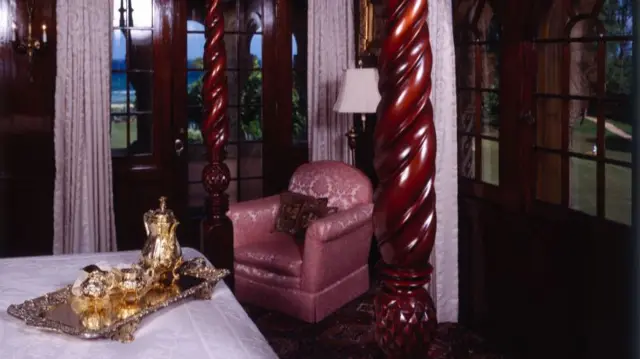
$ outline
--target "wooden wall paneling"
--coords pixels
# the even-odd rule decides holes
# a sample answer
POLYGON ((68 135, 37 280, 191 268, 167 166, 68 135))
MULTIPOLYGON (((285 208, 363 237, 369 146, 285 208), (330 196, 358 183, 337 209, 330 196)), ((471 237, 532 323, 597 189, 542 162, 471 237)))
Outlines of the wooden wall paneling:
POLYGON ((631 296, 628 284, 630 272, 628 232, 628 227, 598 220, 580 213, 569 213, 554 206, 540 205, 535 207, 530 216, 525 216, 484 199, 462 196, 459 202, 460 218, 460 321, 483 333, 496 346, 522 358, 569 358, 627 357, 626 334, 630 325, 628 311, 631 296))
POLYGON ((47 23, 48 41, 47 50, 36 53, 33 65, 34 82, 30 82, 28 58, 15 52, 10 41, 13 21, 18 27, 20 40, 26 39, 27 11, 25 0, 0 0, 0 13, 7 16, 0 16, 0 212, 0 256, 14 256, 48 254, 52 252, 54 163, 53 132, 56 45, 55 0, 42 0, 35 3, 33 21, 34 35, 40 36, 39 30, 42 23, 47 23))

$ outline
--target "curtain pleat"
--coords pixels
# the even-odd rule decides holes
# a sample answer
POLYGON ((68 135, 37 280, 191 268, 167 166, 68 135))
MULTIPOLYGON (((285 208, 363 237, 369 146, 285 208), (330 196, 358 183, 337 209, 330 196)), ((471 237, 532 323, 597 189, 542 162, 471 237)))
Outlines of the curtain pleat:
POLYGON ((436 305, 439 322, 457 322, 459 309, 458 274, 458 177, 457 116, 455 54, 453 35, 452 8, 451 0, 430 0, 429 6, 428 24, 433 55, 432 80, 433 84, 431 98, 433 104, 437 143, 435 188, 436 192, 436 208, 437 222, 436 239, 430 262, 435 269, 429 289, 436 305))
POLYGON ((354 13, 353 8, 355 3, 351 0, 308 0, 308 64, 307 69, 308 113, 308 130, 309 156, 311 161, 328 160, 342 161, 351 165, 352 159, 345 135, 352 125, 352 116, 340 114, 333 111, 333 107, 338 97, 341 79, 345 70, 354 67, 355 63, 354 25, 353 21, 354 13))
POLYGON ((110 147, 110 99, 111 27, 112 11, 111 0, 58 0, 56 5, 57 27, 57 67, 56 76, 54 133, 56 170, 54 196, 54 233, 53 254, 116 251, 116 241, 113 208, 111 152, 110 147))

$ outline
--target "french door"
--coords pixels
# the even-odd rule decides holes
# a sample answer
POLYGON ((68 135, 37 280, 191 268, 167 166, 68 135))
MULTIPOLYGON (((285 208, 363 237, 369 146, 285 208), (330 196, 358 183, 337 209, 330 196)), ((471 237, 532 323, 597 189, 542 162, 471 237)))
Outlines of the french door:
POLYGON ((612 0, 590 1, 583 0, 577 2, 555 1, 542 10, 533 43, 537 65, 537 75, 532 82, 533 92, 531 110, 536 119, 534 156, 537 178, 534 192, 537 200, 555 204, 601 219, 631 225, 631 136, 633 123, 630 111, 632 68, 632 0, 612 0))
POLYGON ((626 302, 629 297, 629 228, 631 220, 631 129, 635 121, 630 117, 632 26, 631 0, 552 0, 544 1, 460 0, 453 3, 458 85, 458 110, 460 189, 461 245, 461 312, 462 320, 485 331, 525 357, 624 357, 624 326, 626 302))
MULTIPOLYGON (((120 249, 140 248, 144 239, 141 215, 147 210, 157 205, 157 198, 162 195, 169 196, 169 205, 184 223, 178 228, 182 244, 199 247, 198 228, 204 213, 206 195, 201 180, 205 149, 200 128, 202 117, 202 95, 205 0, 113 0, 113 17, 111 129, 116 219, 120 249)), ((258 198, 285 189, 292 171, 307 159, 306 70, 306 1, 276 0, 237 0, 222 2, 225 24, 225 36, 229 104, 227 115, 231 130, 226 162, 233 174, 228 192, 231 203, 258 198)))
MULTIPOLYGON (((306 70, 306 1, 274 0, 236 0, 221 2, 225 22, 224 33, 227 61, 226 73, 229 99, 227 113, 230 129, 226 163, 231 171, 231 181, 227 192, 231 203, 259 198, 285 189, 292 171, 307 159, 306 70)), ((202 90, 203 64, 205 0, 179 1, 178 15, 175 19, 174 49, 176 54, 174 75, 174 123, 185 129, 186 160, 182 171, 184 187, 179 189, 182 197, 188 199, 184 204, 188 208, 189 238, 199 237, 199 225, 206 211, 205 201, 207 194, 202 185, 201 172, 206 163, 206 150, 200 129, 202 118, 202 90)))
POLYGON ((177 175, 185 156, 181 148, 182 136, 185 129, 173 125, 172 120, 172 86, 173 56, 171 40, 174 0, 112 0, 113 6, 112 38, 111 117, 110 133, 113 165, 114 201, 119 250, 140 249, 146 239, 142 217, 147 210, 158 207, 159 196, 167 196, 169 205, 180 218, 184 215, 185 207, 177 190, 181 177, 177 175))

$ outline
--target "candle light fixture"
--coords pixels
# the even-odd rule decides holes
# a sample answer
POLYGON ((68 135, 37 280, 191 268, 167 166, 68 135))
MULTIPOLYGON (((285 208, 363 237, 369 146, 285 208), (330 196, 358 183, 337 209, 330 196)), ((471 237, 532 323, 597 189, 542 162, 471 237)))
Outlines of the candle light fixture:
POLYGON ((42 28, 41 38, 37 38, 33 36, 33 22, 34 0, 30 0, 27 4, 28 21, 27 24, 27 38, 23 41, 19 40, 18 31, 18 27, 14 21, 12 28, 13 29, 12 38, 13 47, 16 52, 28 56, 29 66, 30 82, 34 81, 32 69, 33 63, 33 58, 36 52, 45 49, 48 41, 47 36, 47 26, 43 23, 41 28, 42 28))

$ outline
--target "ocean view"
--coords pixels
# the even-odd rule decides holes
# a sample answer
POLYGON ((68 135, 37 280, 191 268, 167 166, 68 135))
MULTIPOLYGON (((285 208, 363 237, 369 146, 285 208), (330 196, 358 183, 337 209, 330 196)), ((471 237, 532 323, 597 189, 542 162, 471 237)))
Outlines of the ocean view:
MULTIPOLYGON (((126 105, 127 76, 126 73, 117 72, 111 74, 111 105, 126 105)), ((187 75, 187 83, 185 87, 185 91, 187 90, 190 84, 198 80, 203 73, 199 71, 190 71, 187 75)), ((112 63, 112 70, 122 70, 126 69, 126 64, 125 60, 114 60, 112 63)), ((130 95, 130 102, 135 103, 135 91, 131 85, 129 85, 130 95)))

